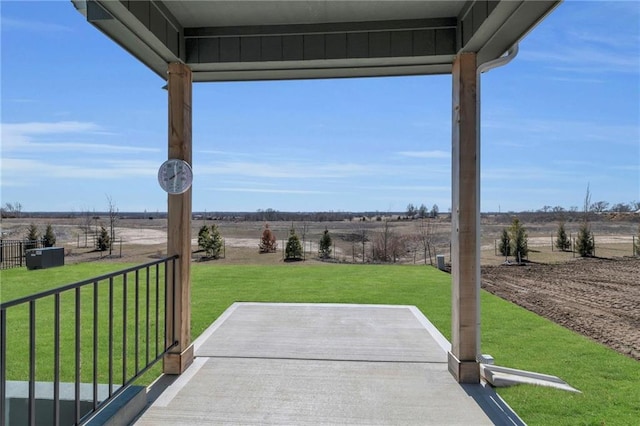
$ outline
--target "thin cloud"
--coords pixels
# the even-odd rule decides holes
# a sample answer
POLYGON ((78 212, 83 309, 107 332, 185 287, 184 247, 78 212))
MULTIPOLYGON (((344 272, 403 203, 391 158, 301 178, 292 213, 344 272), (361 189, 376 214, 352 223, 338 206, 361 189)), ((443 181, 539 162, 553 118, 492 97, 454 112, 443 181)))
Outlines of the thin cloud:
POLYGON ((214 187, 210 187, 205 189, 210 191, 229 192, 257 193, 293 194, 303 195, 308 194, 331 194, 332 192, 325 191, 307 190, 285 189, 274 189, 254 188, 232 187, 224 187, 218 188, 214 187))
POLYGON ((523 167, 503 168, 486 168, 481 171, 481 180, 488 180, 521 181, 535 182, 546 181, 569 182, 582 182, 585 178, 581 175, 577 175, 572 171, 560 171, 556 169, 537 167, 533 167, 521 166, 523 167))
POLYGON ((550 78, 549 79, 549 80, 556 81, 576 83, 583 83, 600 84, 604 84, 606 80, 593 78, 575 77, 565 77, 555 76, 550 78))
POLYGON ((115 171, 119 176, 156 176, 158 172, 158 163, 154 161, 144 160, 114 160, 110 161, 105 161, 104 165, 110 169, 115 171))
MULTIPOLYGON (((638 43, 640 43, 640 38, 638 35, 632 36, 630 33, 623 37, 617 35, 596 33, 588 31, 570 31, 567 33, 569 37, 575 40, 591 44, 598 44, 613 49, 617 50, 623 47, 630 47, 637 48, 638 43)), ((638 9, 637 5, 635 9, 638 9)))
POLYGON ((543 119, 512 117, 497 119, 490 117, 483 120, 482 129, 497 129, 511 132, 516 135, 526 135, 533 136, 540 141, 554 141, 561 140, 565 142, 578 140, 582 143, 586 141, 597 141, 620 145, 626 145, 637 146, 638 134, 638 126, 631 125, 604 124, 592 121, 564 120, 543 119))
POLYGON ((351 163, 335 164, 324 164, 320 165, 314 164, 294 162, 288 162, 277 164, 273 163, 255 162, 221 162, 212 165, 200 166, 194 166, 194 172, 201 174, 242 176, 249 177, 272 178, 342 178, 356 176, 368 175, 372 173, 369 166, 351 163))
POLYGON ((608 166, 607 168, 611 170, 626 171, 634 171, 640 174, 640 164, 636 164, 634 165, 616 165, 608 166))
POLYGON ((3 179, 2 186, 5 186, 5 176, 19 175, 22 180, 27 181, 34 181, 41 180, 45 171, 47 179, 53 179, 57 178, 68 179, 74 179, 79 178, 97 180, 107 180, 131 177, 148 176, 154 175, 157 171, 157 166, 149 163, 132 161, 109 162, 89 163, 83 162, 79 164, 71 162, 65 163, 19 158, 2 158, 3 179))
POLYGON ((51 141, 51 137, 62 137, 69 138, 80 135, 87 139, 90 135, 113 135, 113 133, 105 131, 101 126, 91 122, 62 121, 58 122, 3 123, 0 130, 2 137, 2 152, 65 151, 98 153, 135 152, 157 152, 161 150, 154 148, 138 147, 127 145, 118 145, 88 142, 51 141))
POLYGON ((416 158, 420 158, 441 159, 450 158, 451 154, 449 152, 438 150, 431 151, 402 151, 397 153, 398 155, 406 157, 416 158))
POLYGON ((424 193, 433 192, 451 192, 451 186, 437 186, 409 185, 397 185, 395 186, 383 185, 380 186, 370 187, 369 186, 363 187, 359 187, 359 189, 366 190, 379 190, 402 191, 409 191, 426 192, 424 193))
POLYGON ((0 17, 0 25, 3 31, 17 30, 21 31, 40 32, 40 33, 45 32, 49 33, 54 32, 69 32, 73 30, 66 26, 48 22, 32 20, 27 20, 4 17, 0 17))
POLYGON ((547 37, 541 48, 534 50, 524 49, 518 57, 524 60, 546 63, 549 69, 565 72, 569 71, 581 74, 637 73, 640 65, 637 44, 640 40, 637 33, 621 34, 617 32, 615 38, 608 34, 601 33, 596 30, 576 32, 556 33, 551 37, 547 37))
POLYGON ((138 147, 106 144, 84 143, 33 143, 29 145, 34 148, 56 151, 65 150, 78 152, 79 151, 93 153, 121 153, 144 152, 161 152, 161 150, 157 148, 138 147))
POLYGON ((39 102, 39 101, 35 99, 23 98, 14 98, 12 99, 6 99, 6 102, 11 103, 15 103, 24 104, 24 103, 28 104, 35 103, 39 102))
POLYGON ((90 122, 66 121, 62 121, 60 122, 37 122, 15 123, 3 123, 2 128, 4 133, 5 129, 21 134, 27 134, 31 135, 38 134, 49 134, 72 133, 95 131, 101 131, 101 127, 94 123, 90 122))

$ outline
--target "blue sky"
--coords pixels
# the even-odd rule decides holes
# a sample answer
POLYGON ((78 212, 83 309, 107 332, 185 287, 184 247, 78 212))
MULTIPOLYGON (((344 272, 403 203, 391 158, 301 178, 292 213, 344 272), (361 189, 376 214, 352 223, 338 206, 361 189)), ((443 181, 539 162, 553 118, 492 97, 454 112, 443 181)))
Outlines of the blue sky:
MULTIPOLYGON (((444 212, 451 206, 451 79, 450 75, 393 78, 193 84, 193 211, 251 211, 270 208, 282 211, 404 211, 408 203, 438 206, 444 212)), ((161 79, 86 22, 68 1, 1 1, 1 204, 20 202, 24 211, 105 211, 110 197, 120 211, 166 211, 166 195, 156 182, 157 168, 167 157, 167 95, 161 79)), ((569 1, 562 4, 520 44, 520 52, 512 63, 482 75, 482 211, 534 211, 545 205, 581 206, 589 183, 593 201, 626 202, 640 199, 640 2, 587 2, 569 1)))

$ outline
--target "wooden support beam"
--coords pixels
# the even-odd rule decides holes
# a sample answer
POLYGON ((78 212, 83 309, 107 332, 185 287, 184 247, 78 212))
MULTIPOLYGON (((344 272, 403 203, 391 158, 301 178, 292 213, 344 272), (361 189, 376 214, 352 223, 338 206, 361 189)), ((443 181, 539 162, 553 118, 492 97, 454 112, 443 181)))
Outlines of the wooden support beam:
POLYGON ((477 66, 475 53, 459 53, 453 64, 452 171, 452 250, 451 258, 452 270, 452 347, 448 357, 449 370, 459 383, 478 383, 480 379, 479 367, 476 358, 480 351, 480 305, 479 301, 480 281, 480 138, 477 66))
MULTIPOLYGON (((193 347, 190 334, 191 304, 191 227, 192 191, 190 187, 185 193, 168 195, 168 235, 167 252, 168 256, 179 255, 175 269, 170 268, 167 272, 169 277, 175 274, 175 290, 168 295, 168 308, 166 313, 167 333, 167 343, 172 344, 175 338, 178 343, 164 359, 163 368, 165 374, 180 374, 193 362, 193 347), (173 329, 173 337, 169 331, 173 329)), ((181 63, 170 63, 168 69, 168 84, 169 112, 168 158, 175 158, 184 160, 190 164, 192 163, 192 74, 190 68, 181 63)))

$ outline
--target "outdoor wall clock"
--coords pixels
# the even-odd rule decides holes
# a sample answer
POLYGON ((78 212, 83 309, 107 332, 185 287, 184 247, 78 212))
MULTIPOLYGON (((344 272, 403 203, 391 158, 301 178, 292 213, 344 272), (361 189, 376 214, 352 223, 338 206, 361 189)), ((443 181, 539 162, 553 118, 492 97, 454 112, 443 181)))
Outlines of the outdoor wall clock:
POLYGON ((170 194, 180 194, 186 192, 191 186, 193 178, 193 174, 191 166, 186 161, 179 159, 169 159, 160 166, 158 173, 158 181, 163 190, 170 194))

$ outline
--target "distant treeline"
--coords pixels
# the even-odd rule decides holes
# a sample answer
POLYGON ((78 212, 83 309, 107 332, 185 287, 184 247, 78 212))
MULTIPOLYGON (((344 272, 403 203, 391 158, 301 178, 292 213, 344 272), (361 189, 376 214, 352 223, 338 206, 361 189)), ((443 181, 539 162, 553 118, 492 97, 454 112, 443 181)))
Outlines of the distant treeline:
MULTIPOLYGON (((381 221, 386 220, 397 221, 411 220, 405 212, 381 212, 377 211, 355 212, 284 212, 270 209, 253 212, 217 212, 211 211, 193 212, 192 219, 197 220, 242 221, 311 221, 315 222, 348 221, 381 221)), ((545 212, 537 211, 535 212, 486 212, 481 214, 482 218, 494 223, 503 223, 508 224, 517 216, 522 222, 556 222, 561 221, 570 222, 584 219, 584 212, 574 211, 551 211, 545 212)), ((93 212, 20 212, 19 216, 3 213, 2 217, 7 218, 15 217, 26 218, 85 218, 89 216, 94 219, 107 218, 110 212, 93 212)), ((625 221, 640 222, 640 214, 629 212, 588 212, 592 220, 616 221, 618 220, 625 221)), ((118 212, 118 219, 139 219, 150 220, 167 218, 167 212, 118 212)), ((450 213, 439 213, 438 217, 441 221, 450 219, 450 213)), ((417 218, 413 220, 421 220, 417 218)))
MULTIPOLYGON (((193 212, 192 217, 195 221, 199 219, 233 221, 327 221, 362 220, 369 221, 381 220, 385 218, 392 219, 405 219, 405 212, 330 212, 284 212, 270 209, 253 212, 211 212, 207 211, 193 212)), ((39 218, 65 218, 70 219, 88 217, 97 218, 108 217, 109 212, 90 211, 92 212, 22 212, 18 215, 3 213, 3 217, 39 218)), ((118 212, 118 219, 167 219, 167 212, 118 212)))

